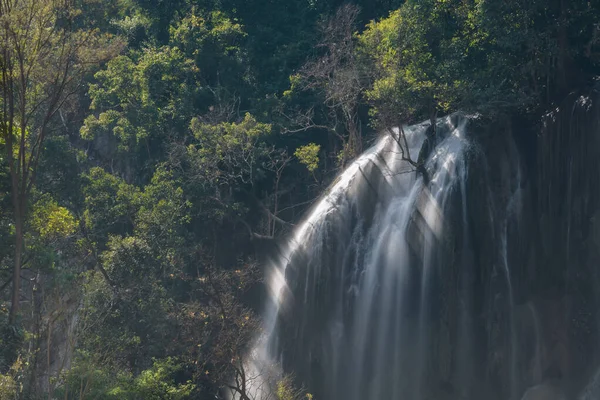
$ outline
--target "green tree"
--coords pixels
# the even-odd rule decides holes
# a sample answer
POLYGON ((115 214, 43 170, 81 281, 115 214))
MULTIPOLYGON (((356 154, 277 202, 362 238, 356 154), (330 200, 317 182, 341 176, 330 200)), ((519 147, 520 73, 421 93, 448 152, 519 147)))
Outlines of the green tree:
POLYGON ((127 234, 133 232, 134 219, 139 207, 139 189, 110 174, 98 167, 93 167, 84 177, 84 185, 82 189, 85 207, 83 215, 86 236, 92 246, 97 246, 99 250, 103 250, 110 235, 127 234))
POLYGON ((165 142, 170 138, 175 139, 187 124, 190 117, 190 109, 195 103, 196 92, 193 63, 178 49, 165 46, 157 49, 149 48, 142 51, 138 57, 120 56, 109 62, 106 70, 98 72, 95 76, 97 83, 90 85, 91 110, 98 112, 87 117, 81 130, 83 139, 94 140, 98 154, 109 166, 116 161, 121 170, 143 167, 146 161, 155 162, 164 151, 165 142))
POLYGON ((320 146, 313 143, 308 144, 308 145, 297 148, 294 154, 301 164, 305 165, 309 172, 313 173, 318 167, 319 163, 319 158, 320 146))
POLYGON ((373 107, 373 113, 380 127, 386 128, 456 110, 484 112, 488 116, 514 111, 526 113, 539 110, 567 93, 570 87, 584 83, 592 75, 575 72, 574 58, 579 58, 578 64, 589 70, 590 65, 598 65, 592 50, 598 46, 598 35, 587 29, 577 29, 592 20, 598 6, 591 3, 568 4, 560 1, 507 2, 442 0, 413 1, 409 0, 385 19, 371 22, 359 37, 359 57, 371 75, 371 84, 365 95, 373 107))
POLYGON ((434 116, 440 111, 447 112, 457 106, 460 99, 460 93, 466 92, 469 80, 460 78, 462 72, 460 63, 467 54, 462 46, 459 17, 463 14, 461 2, 444 2, 432 0, 422 2, 408 1, 399 9, 391 13, 390 16, 378 22, 371 22, 360 36, 358 51, 371 74, 372 85, 366 92, 366 96, 373 104, 378 126, 386 128, 434 116))
POLYGON ((240 94, 249 90, 250 73, 247 66, 248 60, 247 52, 243 46, 247 38, 244 28, 237 20, 228 17, 223 11, 199 12, 194 8, 170 29, 170 45, 179 48, 189 59, 194 60, 194 65, 199 71, 199 83, 213 92, 213 102, 221 102, 226 104, 233 99, 222 98, 226 95, 232 96, 240 94), (231 91, 232 93, 219 93, 219 91, 231 91))
POLYGON ((74 367, 69 370, 62 378, 62 382, 56 393, 57 398, 61 398, 77 400, 93 399, 110 400, 140 400, 153 399, 160 400, 164 399, 173 400, 188 399, 196 387, 190 382, 177 383, 175 377, 181 370, 183 366, 175 360, 171 358, 160 359, 154 360, 152 366, 148 369, 143 371, 136 377, 126 373, 117 373, 91 361, 87 354, 81 353, 76 358, 74 367))
POLYGON ((49 125, 61 108, 77 90, 86 71, 111 56, 117 48, 110 39, 93 30, 78 29, 72 24, 79 11, 68 3, 55 0, 9 0, 0 4, 0 52, 1 102, 0 128, 4 151, 9 169, 15 234, 13 284, 10 321, 14 323, 20 308, 20 274, 23 258, 26 213, 28 201, 35 179, 38 164, 45 140, 49 132, 49 125))
POLYGON ((274 217, 271 212, 258 198, 258 190, 267 182, 289 161, 286 151, 274 147, 269 142, 272 136, 272 125, 259 122, 251 114, 247 114, 240 122, 207 123, 198 118, 193 119, 190 125, 194 138, 189 145, 178 144, 174 145, 170 154, 169 166, 178 176, 191 199, 196 218, 194 224, 198 231, 213 232, 225 223, 242 224, 252 238, 261 238, 265 235, 255 233, 250 225, 254 220, 248 221, 249 211, 254 209, 263 215, 274 217))

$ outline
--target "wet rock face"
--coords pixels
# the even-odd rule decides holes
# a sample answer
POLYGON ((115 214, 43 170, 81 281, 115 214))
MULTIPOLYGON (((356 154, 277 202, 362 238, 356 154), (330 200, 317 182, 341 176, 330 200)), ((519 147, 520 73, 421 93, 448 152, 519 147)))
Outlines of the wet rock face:
POLYGON ((544 384, 537 385, 527 390, 521 400, 567 400, 564 394, 560 388, 550 383, 542 383, 544 384))
POLYGON ((554 110, 546 116, 538 139, 537 160, 533 173, 535 189, 535 212, 540 221, 538 228, 539 236, 536 242, 538 264, 536 276, 540 277, 543 267, 547 275, 538 290, 572 292, 576 286, 584 289, 585 281, 590 282, 592 272, 589 267, 594 247, 598 244, 592 233, 594 217, 600 206, 600 134, 600 97, 592 92, 591 96, 574 94, 567 99, 561 107, 554 110))
POLYGON ((529 290, 540 296, 554 300, 561 297, 567 299, 563 307, 550 313, 548 320, 555 324, 545 331, 555 336, 560 332, 564 345, 561 368, 565 378, 575 383, 583 376, 588 376, 597 368, 599 359, 598 337, 600 280, 598 275, 600 238, 597 233, 597 218, 600 207, 600 96, 594 92, 585 95, 573 94, 559 108, 546 116, 538 141, 537 161, 533 172, 535 188, 534 211, 539 220, 533 245, 536 250, 535 263, 529 290))
POLYGON ((569 335, 567 316, 571 314, 569 298, 555 299, 531 298, 527 303, 516 306, 515 315, 515 324, 518 328, 517 337, 519 338, 518 349, 522 365, 521 369, 523 385, 543 382, 549 371, 553 371, 562 379, 563 374, 569 375, 572 369, 571 354, 573 353, 571 339, 569 335))
MULTIPOLYGON (((476 179, 489 185, 489 204, 493 204, 490 218, 486 220, 484 207, 472 199, 482 197, 482 189, 470 178, 468 201, 472 203, 474 232, 484 232, 486 221, 493 220, 495 237, 491 243, 484 238, 474 247, 485 249, 480 259, 489 284, 485 298, 501 296, 502 289, 495 295, 489 291, 494 291, 494 260, 484 254, 493 252, 503 235, 501 220, 505 220, 505 254, 512 284, 514 304, 512 312, 493 305, 496 317, 486 317, 490 336, 488 347, 490 354, 491 376, 502 377, 512 373, 516 393, 523 393, 525 388, 543 384, 543 370, 556 367, 563 376, 561 385, 570 398, 574 398, 586 384, 600 363, 599 335, 600 285, 600 236, 598 232, 600 209, 600 96, 593 92, 588 95, 573 94, 561 106, 544 117, 539 128, 523 127, 514 123, 507 126, 484 127, 478 141, 488 167, 487 177, 476 179), (511 136, 518 139, 522 134, 537 138, 536 151, 522 147, 522 140, 510 141, 511 136), (511 346, 516 349, 516 360, 511 367, 509 354, 511 346), (511 329, 515 331, 513 340, 503 340, 511 329)), ((544 393, 539 385, 538 390, 527 393, 544 393)))
POLYGON ((593 377, 581 393, 577 400, 595 400, 600 398, 600 369, 593 377))

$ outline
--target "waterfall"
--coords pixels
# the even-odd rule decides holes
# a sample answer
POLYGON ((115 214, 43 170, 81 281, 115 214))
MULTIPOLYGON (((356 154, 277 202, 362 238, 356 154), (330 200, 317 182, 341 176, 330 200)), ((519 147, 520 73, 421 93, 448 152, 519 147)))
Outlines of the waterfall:
POLYGON ((462 243, 461 257, 470 265, 466 195, 467 166, 465 159, 470 145, 466 135, 467 118, 455 114, 437 122, 437 143, 426 162, 427 182, 403 156, 403 151, 415 158, 423 144, 428 123, 403 128, 409 149, 401 149, 391 135, 382 136, 377 143, 344 171, 296 230, 282 255, 273 265, 268 278, 271 301, 265 315, 265 336, 254 352, 255 363, 280 364, 285 370, 290 369, 321 398, 352 400, 391 398, 423 399, 436 393, 453 392, 455 384, 467 388, 472 377, 475 348, 472 323, 472 268, 466 267, 453 285, 462 293, 451 310, 442 298, 444 268, 451 264, 444 261, 444 248, 455 242, 462 243), (460 317, 458 326, 439 323, 440 310, 443 306, 460 317), (455 229, 449 229, 447 219, 456 201, 461 203, 455 229), (440 353, 446 353, 443 366, 436 364, 440 353), (429 383, 434 375, 438 381, 434 388, 429 383), (462 350, 448 353, 449 345, 462 350))
POLYGON ((516 143, 514 138, 529 137, 510 121, 488 126, 478 118, 456 114, 437 120, 435 140, 426 137, 431 128, 428 122, 402 128, 407 142, 395 141, 401 130, 381 136, 375 144, 340 174, 289 237, 267 271, 269 298, 264 313, 264 329, 247 360, 249 393, 252 400, 274 400, 273 389, 284 374, 293 373, 295 383, 308 389, 317 400, 508 400, 531 399, 543 392, 575 399, 591 381, 589 388, 598 386, 594 371, 598 370, 600 319, 596 308, 600 294, 593 286, 600 276, 594 267, 600 263, 600 191, 599 147, 584 145, 599 142, 594 133, 600 129, 600 111, 575 97, 562 114, 560 108, 549 114, 537 139, 537 146, 516 143), (430 150, 419 173, 407 157, 414 159, 423 147, 430 150))

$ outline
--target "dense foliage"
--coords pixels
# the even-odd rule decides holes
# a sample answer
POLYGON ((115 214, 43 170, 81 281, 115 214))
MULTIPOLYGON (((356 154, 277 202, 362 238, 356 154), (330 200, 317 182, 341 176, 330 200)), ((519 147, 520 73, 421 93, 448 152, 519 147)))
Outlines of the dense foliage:
MULTIPOLYGON (((556 0, 358 0, 349 5, 336 0, 1 0, 0 11, 0 399, 202 399, 232 391, 249 400, 242 358, 261 326, 256 311, 261 299, 261 258, 301 215, 338 170, 360 153, 376 131, 461 109, 490 116, 517 115, 534 121, 576 87, 594 84, 600 71, 600 1, 567 2, 556 0)), ((273 398, 289 400, 308 397, 287 377, 273 385, 273 398)))

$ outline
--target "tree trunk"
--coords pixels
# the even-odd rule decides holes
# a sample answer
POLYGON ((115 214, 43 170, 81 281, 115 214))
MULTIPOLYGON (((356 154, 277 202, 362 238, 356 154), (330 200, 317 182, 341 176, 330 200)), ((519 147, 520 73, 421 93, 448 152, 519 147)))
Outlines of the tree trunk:
POLYGON ((20 202, 17 199, 17 203, 15 206, 15 248, 14 257, 12 297, 9 319, 9 324, 14 324, 20 308, 20 279, 23 249, 24 235, 22 211, 20 202))

